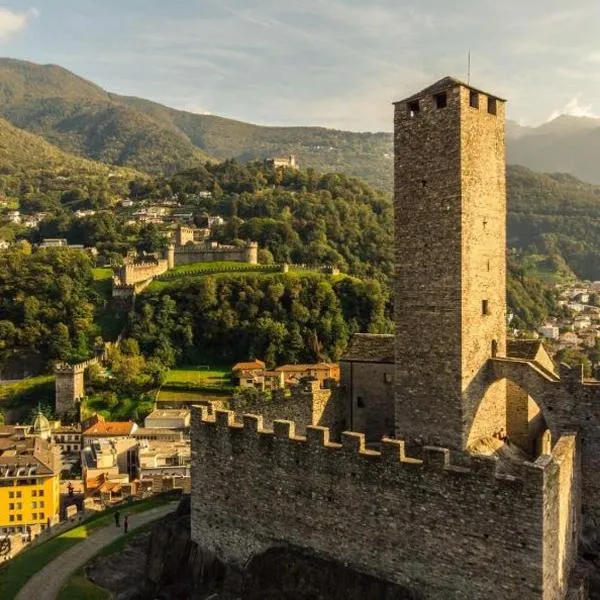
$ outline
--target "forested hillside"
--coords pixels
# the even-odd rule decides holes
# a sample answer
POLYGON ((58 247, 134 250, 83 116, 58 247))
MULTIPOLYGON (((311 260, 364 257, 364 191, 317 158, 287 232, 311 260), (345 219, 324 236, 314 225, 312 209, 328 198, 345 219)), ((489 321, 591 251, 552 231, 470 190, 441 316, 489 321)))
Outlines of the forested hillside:
POLYGON ((386 316, 387 292, 379 283, 346 277, 333 278, 315 274, 282 274, 266 276, 248 275, 203 277, 156 293, 148 292, 141 295, 130 332, 144 353, 170 366, 177 362, 187 364, 210 361, 219 364, 227 364, 253 356, 262 358, 271 366, 287 362, 311 362, 321 360, 337 360, 345 349, 349 336, 357 331, 392 332, 391 322, 386 316))
POLYGON ((600 278, 600 186, 585 183, 567 174, 538 174, 522 167, 513 166, 508 169, 508 193, 509 201, 508 224, 508 245, 528 252, 546 256, 559 265, 562 261, 581 278, 595 280, 600 278))
POLYGON ((6 368, 18 374, 24 370, 35 373, 46 369, 53 360, 84 360, 93 353, 95 338, 99 333, 94 324, 94 314, 100 304, 100 299, 94 290, 91 261, 87 254, 80 251, 61 249, 47 249, 34 252, 26 244, 0 253, 0 375, 6 368))

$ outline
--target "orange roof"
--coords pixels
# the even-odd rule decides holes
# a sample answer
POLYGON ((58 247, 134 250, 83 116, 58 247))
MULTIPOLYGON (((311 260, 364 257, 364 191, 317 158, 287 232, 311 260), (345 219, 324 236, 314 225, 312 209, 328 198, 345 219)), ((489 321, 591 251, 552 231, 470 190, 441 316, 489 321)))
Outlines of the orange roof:
POLYGON ((289 364, 280 366, 275 369, 276 371, 287 372, 300 372, 312 370, 316 370, 335 369, 337 366, 337 364, 327 363, 317 363, 315 364, 289 364))
POLYGON ((134 428, 135 423, 131 421, 123 422, 119 422, 99 421, 83 432, 83 436, 96 436, 100 437, 115 436, 129 436, 134 428))
POLYGON ((266 366, 264 362, 256 359, 256 360, 248 362, 240 362, 236 364, 232 367, 232 371, 243 370, 248 370, 265 369, 266 366))

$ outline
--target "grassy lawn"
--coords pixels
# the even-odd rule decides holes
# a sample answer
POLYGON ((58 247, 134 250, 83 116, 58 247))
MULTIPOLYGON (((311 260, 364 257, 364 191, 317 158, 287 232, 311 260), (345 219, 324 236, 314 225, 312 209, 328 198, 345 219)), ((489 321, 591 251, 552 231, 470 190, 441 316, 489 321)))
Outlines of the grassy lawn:
POLYGON ((223 401, 230 397, 230 395, 226 393, 220 394, 203 392, 202 391, 166 389, 162 388, 159 392, 156 399, 158 408, 161 408, 161 403, 174 403, 172 405, 188 403, 193 403, 197 401, 223 401))
POLYGON ((111 268, 93 268, 92 270, 94 282, 95 281, 111 280, 112 278, 113 272, 111 268))
MULTIPOLYGON (((253 268, 235 271, 221 271, 217 270, 192 273, 187 273, 183 272, 168 279, 155 278, 145 291, 152 293, 158 292, 178 286, 188 284, 196 279, 208 276, 219 277, 246 277, 250 275, 259 275, 262 277, 268 277, 285 276, 285 274, 275 270, 269 270, 260 265, 256 266, 252 265, 246 265, 253 268)), ((305 276, 324 275, 321 273, 307 269, 298 269, 290 268, 289 274, 301 277, 305 276)), ((342 278, 347 277, 343 274, 335 277, 342 278)), ((175 273, 174 269, 167 274, 175 273)), ((186 267, 194 267, 194 265, 186 265, 186 267)))
POLYGON ((221 367, 213 366, 206 370, 204 370, 197 366, 183 366, 175 369, 171 369, 167 375, 166 384, 173 382, 182 383, 188 383, 211 386, 224 387, 231 387, 231 367, 227 366, 221 367))
MULTIPOLYGON (((81 525, 23 552, 10 561, 0 567, 0 598, 7 600, 13 599, 27 581, 31 577, 58 556, 70 548, 86 539, 90 534, 99 529, 113 523, 113 513, 117 508, 113 508, 93 516, 81 525)), ((139 513, 164 504, 171 500, 170 496, 165 495, 118 507, 122 515, 139 513)))
POLYGON ((57 600, 109 600, 113 597, 109 591, 96 585, 87 579, 83 569, 79 569, 75 574, 71 576, 66 585, 62 588, 57 597, 57 600))

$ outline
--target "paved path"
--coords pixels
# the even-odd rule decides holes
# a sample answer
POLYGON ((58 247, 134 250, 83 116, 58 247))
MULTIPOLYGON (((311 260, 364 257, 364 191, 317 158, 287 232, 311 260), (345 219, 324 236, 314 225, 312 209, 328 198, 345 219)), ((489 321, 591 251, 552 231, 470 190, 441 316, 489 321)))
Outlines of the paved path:
MULTIPOLYGON (((54 600, 72 573, 87 562, 103 548, 112 542, 123 533, 122 527, 118 528, 113 524, 98 530, 85 540, 72 547, 60 555, 32 577, 16 596, 16 600, 54 600)), ((174 510, 177 505, 176 502, 154 508, 144 512, 131 515, 129 521, 129 530, 132 531, 143 525, 166 515, 174 510)), ((121 526, 123 518, 121 516, 121 526)))

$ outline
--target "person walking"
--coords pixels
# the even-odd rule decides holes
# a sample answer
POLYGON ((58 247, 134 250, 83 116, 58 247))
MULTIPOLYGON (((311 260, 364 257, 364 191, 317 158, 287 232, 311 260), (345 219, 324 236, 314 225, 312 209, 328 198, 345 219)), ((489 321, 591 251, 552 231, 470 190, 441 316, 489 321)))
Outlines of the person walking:
POLYGON ((118 510, 116 510, 114 514, 115 519, 115 523, 116 527, 119 527, 120 525, 120 514, 118 510))
POLYGON ((128 532, 128 516, 127 514, 124 518, 124 534, 127 534, 128 532))

